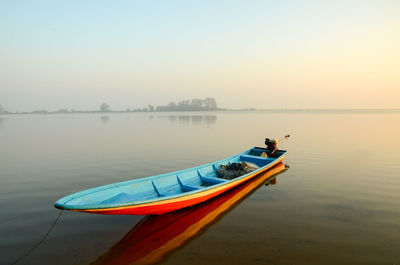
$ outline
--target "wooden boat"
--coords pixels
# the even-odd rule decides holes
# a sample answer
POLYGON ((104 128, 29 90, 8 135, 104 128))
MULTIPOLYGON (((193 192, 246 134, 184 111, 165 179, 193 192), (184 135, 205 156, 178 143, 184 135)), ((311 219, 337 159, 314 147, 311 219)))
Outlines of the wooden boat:
POLYGON ((245 182, 266 171, 283 160, 287 152, 283 150, 277 150, 273 157, 261 157, 262 152, 269 153, 265 148, 254 147, 241 153, 225 159, 204 165, 169 173, 111 184, 90 189, 72 194, 60 199, 55 203, 55 207, 59 209, 92 213, 105 214, 120 214, 145 215, 162 214, 197 204, 212 198, 245 182), (223 165, 241 162, 246 162, 254 164, 259 168, 249 173, 230 180, 219 178, 216 171, 223 165))
POLYGON ((237 206, 241 202, 249 196, 261 186, 275 183, 277 175, 286 170, 284 163, 279 163, 266 172, 260 174, 251 180, 228 191, 221 195, 200 204, 173 212, 162 215, 157 215, 147 216, 138 223, 116 244, 92 263, 92 265, 134 265, 160 263, 167 257, 201 234, 213 224, 217 222, 237 206))

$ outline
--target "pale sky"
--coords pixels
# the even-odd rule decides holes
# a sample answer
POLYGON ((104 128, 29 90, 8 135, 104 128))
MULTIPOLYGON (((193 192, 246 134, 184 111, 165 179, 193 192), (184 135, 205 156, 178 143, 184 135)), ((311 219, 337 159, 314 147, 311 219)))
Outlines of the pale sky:
POLYGON ((239 108, 400 108, 400 1, 336 1, 167 1, 70 1, 11 1, 0 1, 0 104, 8 111, 56 110, 60 108, 97 109, 102 102, 107 102, 112 109, 139 108, 148 104, 161 105, 184 99, 215 97, 220 107, 239 108))

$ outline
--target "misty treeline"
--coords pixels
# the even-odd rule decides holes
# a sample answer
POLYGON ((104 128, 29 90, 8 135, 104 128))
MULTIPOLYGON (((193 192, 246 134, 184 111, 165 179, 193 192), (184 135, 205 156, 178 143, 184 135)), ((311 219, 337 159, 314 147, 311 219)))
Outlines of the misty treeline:
POLYGON ((158 106, 156 107, 156 111, 192 111, 213 110, 217 110, 218 108, 217 103, 215 99, 210 97, 208 97, 204 99, 200 99, 196 98, 191 100, 184 100, 177 102, 179 103, 172 102, 170 103, 166 106, 158 106))
MULTIPOLYGON (((218 106, 216 100, 210 97, 208 97, 204 99, 195 98, 191 100, 183 100, 176 103, 171 101, 168 105, 162 106, 155 106, 150 104, 148 107, 140 108, 135 109, 131 110, 127 107, 126 112, 151 112, 174 111, 203 111, 218 110, 218 106)), ((108 104, 102 103, 100 106, 100 112, 113 112, 108 104)))
POLYGON ((37 110, 30 112, 17 112, 13 113, 6 111, 0 104, 0 114, 45 114, 68 113, 94 113, 98 112, 102 113, 111 112, 145 112, 178 111, 202 111, 219 110, 215 98, 208 97, 204 99, 195 98, 191 100, 183 100, 176 103, 171 101, 168 105, 162 106, 158 106, 148 105, 148 107, 135 109, 132 110, 128 108, 125 110, 112 110, 109 104, 103 103, 100 105, 98 110, 89 110, 61 109, 54 111, 41 110, 37 110))
POLYGON ((208 97, 204 99, 195 98, 191 100, 183 100, 176 103, 175 102, 171 102, 167 105, 163 106, 156 106, 150 105, 149 104, 147 108, 136 109, 132 110, 135 112, 139 112, 170 111, 203 111, 218 110, 218 106, 216 101, 214 98, 208 97))

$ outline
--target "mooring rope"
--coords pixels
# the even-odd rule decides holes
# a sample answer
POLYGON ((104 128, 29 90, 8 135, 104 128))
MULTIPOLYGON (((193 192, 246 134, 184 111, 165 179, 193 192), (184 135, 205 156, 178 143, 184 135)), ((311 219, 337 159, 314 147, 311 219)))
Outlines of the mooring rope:
POLYGON ((28 251, 23 255, 21 256, 12 263, 9 265, 13 265, 16 264, 26 257, 28 256, 42 244, 48 236, 54 227, 57 223, 60 218, 63 211, 62 209, 59 214, 55 220, 49 228, 48 230, 41 240, 28 251))

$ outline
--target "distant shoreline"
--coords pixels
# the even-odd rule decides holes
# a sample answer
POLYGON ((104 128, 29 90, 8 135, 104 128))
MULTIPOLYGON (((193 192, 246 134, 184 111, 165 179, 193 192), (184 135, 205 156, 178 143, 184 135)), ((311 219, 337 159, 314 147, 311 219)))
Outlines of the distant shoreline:
POLYGON ((65 114, 102 114, 125 113, 146 113, 150 114, 165 113, 183 113, 216 112, 375 112, 400 111, 400 108, 376 109, 358 109, 360 108, 353 109, 349 109, 345 108, 341 109, 301 109, 298 108, 294 109, 225 109, 203 110, 181 110, 159 111, 128 111, 124 110, 116 111, 106 111, 104 112, 95 110, 91 111, 70 111, 66 112, 54 111, 44 111, 22 112, 14 112, 0 113, 0 115, 32 115, 37 114, 42 115, 65 114))

